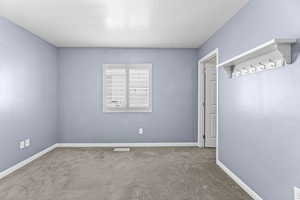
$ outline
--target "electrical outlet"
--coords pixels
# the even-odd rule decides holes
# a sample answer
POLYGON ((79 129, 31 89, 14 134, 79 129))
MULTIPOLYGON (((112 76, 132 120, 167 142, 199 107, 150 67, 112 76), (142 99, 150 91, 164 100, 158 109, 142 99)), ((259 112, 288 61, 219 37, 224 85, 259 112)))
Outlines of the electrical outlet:
POLYGON ((139 128, 138 131, 139 134, 143 134, 143 128, 139 128))
POLYGON ((22 140, 19 144, 19 148, 22 149, 26 148, 25 147, 25 142, 23 141, 22 140))
POLYGON ((29 138, 25 140, 25 146, 28 147, 30 146, 30 139, 29 138))

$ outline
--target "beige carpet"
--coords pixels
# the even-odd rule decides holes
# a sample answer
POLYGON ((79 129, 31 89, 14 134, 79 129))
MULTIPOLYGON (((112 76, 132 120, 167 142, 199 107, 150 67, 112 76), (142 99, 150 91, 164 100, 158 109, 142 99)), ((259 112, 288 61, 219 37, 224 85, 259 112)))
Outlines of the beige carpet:
POLYGON ((135 148, 130 152, 112 152, 110 148, 64 148, 60 148, 51 152, 0 181, 0 199, 3 200, 250 200, 251 198, 244 193, 215 163, 215 150, 210 149, 188 148, 135 148))

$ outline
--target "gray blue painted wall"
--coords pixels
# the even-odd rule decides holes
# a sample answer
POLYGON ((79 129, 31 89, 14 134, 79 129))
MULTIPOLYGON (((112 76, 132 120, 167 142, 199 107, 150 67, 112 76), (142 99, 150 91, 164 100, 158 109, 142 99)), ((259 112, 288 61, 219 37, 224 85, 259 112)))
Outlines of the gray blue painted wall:
MULTIPOLYGON (((0 109, 0 146, 0 171, 59 141, 60 142, 195 142, 197 133, 196 121, 197 117, 197 52, 193 49, 117 49, 95 48, 62 48, 58 49, 0 17, 0 109), (144 63, 153 63, 153 113, 103 113, 101 109, 102 93, 101 67, 103 63, 144 63), (18 150, 18 142, 28 137, 33 141, 31 147, 22 151, 18 150), (57 130, 57 99, 59 95, 59 136, 57 130), (59 94, 57 97, 57 62, 59 66, 59 94), (137 130, 140 126, 144 128, 144 135, 138 135, 137 130)), ((300 104, 300 61, 299 57, 300 47, 299 43, 293 47, 294 64, 285 68, 230 80, 220 68, 219 93, 219 123, 220 160, 261 196, 265 200, 292 200, 292 190, 294 186, 300 186, 299 167, 300 115, 298 111, 300 104)), ((223 61, 273 38, 300 38, 299 0, 250 0, 249 4, 245 7, 199 49, 198 57, 201 57, 218 47, 220 51, 220 60, 223 61)))
POLYGON ((5 169, 56 143, 57 135, 56 125, 57 115, 57 52, 55 47, 43 41, 37 37, 21 28, 0 17, 0 128, 0 172, 5 169), (19 150, 19 141, 26 139, 31 138, 31 146, 23 150, 19 150))
MULTIPOLYGON (((293 186, 300 186, 300 142, 300 111, 300 60, 299 56, 300 46, 299 41, 293 48, 294 63, 285 68, 228 80, 223 69, 219 69, 220 74, 219 81, 219 159, 265 200, 293 200, 293 186)), ((221 29, 208 40, 199 50, 199 58, 216 48, 219 48, 221 62, 274 38, 300 38, 300 0, 250 0, 248 4, 221 29)))
POLYGON ((57 142, 142 142, 196 142, 197 134, 197 124, 196 120, 197 112, 197 49, 136 49, 82 48, 57 48, 49 44, 32 34, 3 18, 0 18, 0 125, 1 129, 0 136, 0 171, 6 169, 57 142), (153 113, 103 113, 101 109, 102 99, 102 81, 101 68, 103 63, 153 63, 153 113), (19 151, 19 142, 27 138, 31 138, 31 146, 19 151), (140 127, 144 128, 144 134, 139 136, 138 131, 140 127))
POLYGON ((59 81, 60 89, 60 135, 59 142, 70 143, 76 142, 83 143, 88 143, 123 142, 127 143, 140 142, 196 142, 197 132, 197 49, 129 49, 107 48, 59 48, 59 69, 60 77, 59 81), (153 63, 153 112, 149 113, 102 113, 102 64, 106 63, 153 63), (139 136, 138 132, 138 128, 144 128, 144 134, 139 136))

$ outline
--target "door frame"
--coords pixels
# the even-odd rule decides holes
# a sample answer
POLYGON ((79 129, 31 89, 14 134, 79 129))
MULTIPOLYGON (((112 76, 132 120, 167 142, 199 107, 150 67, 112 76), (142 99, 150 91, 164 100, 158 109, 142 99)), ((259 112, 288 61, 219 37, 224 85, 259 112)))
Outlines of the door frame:
POLYGON ((203 75, 203 71, 205 63, 214 57, 216 57, 216 158, 218 161, 218 132, 219 134, 218 125, 218 120, 219 116, 218 109, 218 76, 219 56, 219 51, 217 47, 216 49, 200 59, 199 58, 198 65, 198 141, 197 143, 199 147, 204 147, 203 133, 204 131, 204 124, 202 120, 200 119, 203 119, 203 115, 201 113, 201 108, 203 105, 203 97, 200 90, 204 83, 203 75))

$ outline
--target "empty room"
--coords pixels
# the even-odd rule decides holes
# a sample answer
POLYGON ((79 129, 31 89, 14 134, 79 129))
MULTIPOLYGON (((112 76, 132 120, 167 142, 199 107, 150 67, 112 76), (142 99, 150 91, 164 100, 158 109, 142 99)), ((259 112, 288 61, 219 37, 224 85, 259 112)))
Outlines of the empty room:
POLYGON ((0 0, 0 200, 300 200, 300 0, 45 0, 0 0))

